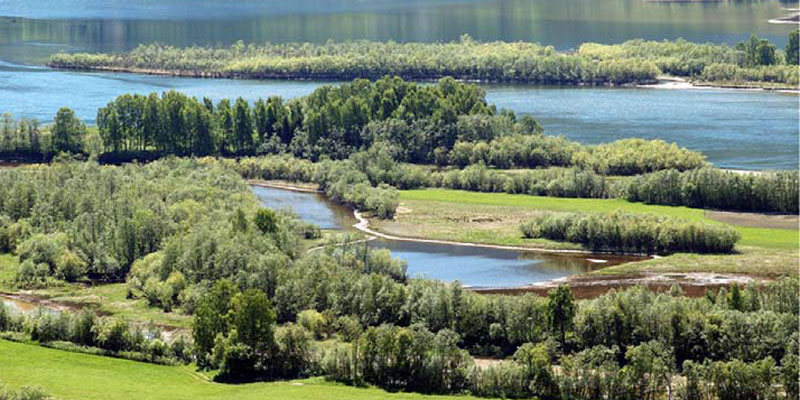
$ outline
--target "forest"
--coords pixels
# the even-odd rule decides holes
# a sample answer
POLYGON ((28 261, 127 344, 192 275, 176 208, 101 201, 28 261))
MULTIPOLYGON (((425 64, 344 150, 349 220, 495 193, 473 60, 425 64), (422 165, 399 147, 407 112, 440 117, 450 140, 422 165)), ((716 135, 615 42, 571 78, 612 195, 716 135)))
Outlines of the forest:
MULTIPOLYGON (((790 398, 796 394, 798 290, 792 278, 708 292, 704 298, 686 298, 677 286, 663 294, 641 287, 611 292, 592 300, 577 301, 565 285, 544 296, 483 295, 466 290, 459 285, 408 277, 404 262, 392 259, 388 251, 371 249, 341 237, 319 251, 301 255, 302 241, 315 236, 313 229, 289 214, 262 207, 235 168, 286 170, 290 164, 297 179, 345 168, 360 172, 368 183, 370 175, 351 166, 331 165, 315 171, 314 163, 287 158, 259 165, 259 159, 164 159, 143 165, 103 166, 93 162, 78 162, 63 156, 51 164, 0 170, 0 242, 5 252, 16 252, 21 262, 13 281, 21 288, 50 286, 66 280, 86 283, 125 282, 129 297, 145 299, 154 308, 195 315, 191 335, 167 340, 159 331, 88 311, 19 315, 0 308, 0 328, 3 339, 35 341, 56 348, 165 364, 193 363, 216 372, 217 381, 235 382, 317 376, 350 384, 426 393, 469 393, 480 396, 560 398, 654 398, 669 391, 687 399, 725 398, 790 398), (475 367, 473 355, 511 358, 488 368, 475 367)), ((676 240, 656 249, 669 251, 685 245, 697 250, 719 249, 735 236, 709 228, 703 242, 681 242, 684 227, 676 224, 676 240)), ((641 219, 656 226, 673 228, 672 222, 641 219)), ((358 156, 345 163, 358 164, 358 156)))
POLYGON ((585 43, 575 52, 560 52, 549 46, 525 42, 478 42, 466 35, 456 42, 430 44, 358 41, 335 43, 247 44, 240 42, 228 47, 197 47, 179 48, 158 44, 141 45, 127 53, 113 54, 61 53, 51 56, 50 65, 57 68, 86 69, 105 69, 119 71, 145 71, 203 77, 302 79, 351 79, 359 77, 374 79, 387 75, 394 75, 413 80, 433 80, 448 76, 463 80, 516 83, 537 83, 579 85, 616 85, 654 82, 662 74, 692 77, 702 81, 726 83, 757 83, 796 86, 798 82, 796 71, 797 59, 797 31, 790 33, 787 45, 784 50, 755 35, 735 46, 693 43, 682 40, 657 42, 638 39, 615 45, 585 43))
POLYGON ((794 214, 798 212, 796 197, 800 183, 800 173, 793 171, 769 171, 745 174, 713 168, 701 168, 682 172, 672 169, 628 177, 611 177, 580 168, 547 168, 519 171, 493 170, 479 163, 460 169, 437 169, 430 166, 401 163, 394 160, 389 150, 380 146, 374 146, 367 151, 355 153, 346 160, 327 160, 316 163, 286 155, 263 156, 221 161, 247 179, 266 180, 282 180, 317 183, 328 192, 330 178, 364 184, 369 187, 404 190, 431 187, 486 192, 498 192, 544 196, 580 198, 623 198, 629 201, 654 204, 741 211, 773 212, 794 214), (336 174, 327 174, 335 168, 336 174))
POLYGON ((315 161, 323 158, 342 159, 379 143, 398 161, 443 166, 481 164, 498 168, 578 167, 602 174, 631 175, 668 169, 687 170, 706 166, 705 158, 702 154, 658 140, 626 139, 595 146, 582 145, 559 136, 544 135, 541 126, 530 116, 517 117, 514 113, 487 103, 484 91, 478 86, 444 78, 434 85, 421 85, 386 77, 374 82, 360 79, 338 86, 322 86, 306 97, 285 101, 278 97, 256 100, 252 105, 243 99, 212 101, 208 99, 199 100, 173 91, 143 95, 122 95, 97 111, 97 129, 89 129, 66 107, 59 110, 52 125, 42 128, 36 121, 16 120, 7 115, 0 120, 0 157, 48 159, 61 151, 95 156, 103 163, 153 159, 167 155, 190 156, 220 155, 233 156, 286 153, 315 161))

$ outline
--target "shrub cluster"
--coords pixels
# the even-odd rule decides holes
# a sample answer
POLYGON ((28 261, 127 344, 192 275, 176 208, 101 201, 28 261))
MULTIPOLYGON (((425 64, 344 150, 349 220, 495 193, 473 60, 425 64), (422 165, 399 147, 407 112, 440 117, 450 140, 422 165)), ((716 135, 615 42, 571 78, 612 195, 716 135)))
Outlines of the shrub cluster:
POLYGON ((12 332, 21 334, 43 345, 71 351, 99 354, 141 361, 165 364, 186 363, 191 360, 191 343, 180 334, 169 341, 162 337, 161 331, 154 328, 146 328, 130 325, 120 319, 109 317, 98 317, 92 310, 86 309, 74 313, 62 311, 43 310, 39 312, 26 314, 11 312, 0 302, 0 332, 12 332))
POLYGON ((137 295, 142 289, 150 299, 168 309, 175 303, 181 290, 190 284, 236 274, 245 280, 264 273, 265 266, 296 256, 300 234, 307 226, 289 215, 276 215, 270 232, 261 231, 256 222, 262 206, 245 182, 235 173, 209 161, 167 159, 143 166, 132 164, 121 167, 103 167, 94 163, 60 162, 47 166, 33 166, 0 170, 0 242, 3 251, 16 251, 22 262, 16 277, 17 283, 23 286, 46 286, 53 278, 71 281, 86 279, 123 281, 134 264, 139 263, 129 285, 137 295), (163 286, 146 283, 150 277, 170 283, 163 286))
POLYGON ((654 63, 663 74, 692 77, 702 81, 726 84, 756 84, 760 86, 774 84, 797 86, 798 82, 797 66, 797 30, 790 32, 785 54, 777 51, 774 45, 754 34, 747 40, 732 46, 721 44, 703 44, 688 42, 681 39, 674 41, 647 41, 639 39, 629 41, 616 45, 605 45, 590 43, 581 45, 578 53, 582 56, 599 61, 622 60, 637 60, 643 63, 654 63))
POLYGON ((544 238, 552 240, 579 243, 593 250, 600 251, 616 251, 640 253, 671 253, 675 252, 720 253, 731 252, 739 238, 738 232, 729 227, 692 222, 648 214, 637 214, 618 211, 602 214, 582 213, 544 213, 524 223, 520 227, 525 238, 544 238))
POLYGON ((711 168, 704 168, 680 173, 674 170, 667 170, 635 177, 622 182, 620 190, 621 195, 630 201, 652 204, 677 205, 699 208, 764 212, 798 213, 798 194, 800 190, 800 174, 796 171, 766 171, 755 173, 742 173, 711 168))

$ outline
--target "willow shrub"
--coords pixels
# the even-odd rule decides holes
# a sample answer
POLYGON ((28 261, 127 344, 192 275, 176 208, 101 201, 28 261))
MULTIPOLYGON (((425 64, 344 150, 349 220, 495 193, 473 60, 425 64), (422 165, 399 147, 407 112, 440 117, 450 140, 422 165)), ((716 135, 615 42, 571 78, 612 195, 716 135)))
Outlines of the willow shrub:
POLYGON ((614 251, 644 253, 662 253, 683 252, 706 253, 727 253, 732 251, 740 235, 730 227, 691 222, 649 214, 636 214, 617 211, 612 213, 598 214, 570 213, 557 214, 553 213, 543 214, 522 224, 520 228, 526 238, 543 238, 552 240, 579 243, 593 250, 602 251, 614 251))
POLYGON ((620 190, 625 198, 630 201, 651 204, 685 206, 697 208, 713 208, 727 210, 767 212, 798 213, 798 193, 800 189, 800 174, 796 171, 765 171, 757 173, 741 173, 712 168, 704 168, 680 173, 675 170, 665 170, 635 177, 622 182, 620 190))

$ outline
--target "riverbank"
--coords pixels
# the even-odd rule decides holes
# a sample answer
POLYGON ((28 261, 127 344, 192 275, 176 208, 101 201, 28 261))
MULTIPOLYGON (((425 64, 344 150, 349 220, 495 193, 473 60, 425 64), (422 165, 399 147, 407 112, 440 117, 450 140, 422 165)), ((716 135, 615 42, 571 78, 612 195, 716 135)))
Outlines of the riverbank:
POLYGON ((677 90, 690 90, 719 89, 743 91, 766 91, 790 94, 800 94, 800 88, 791 86, 781 85, 774 85, 768 82, 753 84, 717 82, 707 82, 692 80, 680 77, 672 76, 659 76, 656 83, 652 84, 641 84, 636 86, 643 88, 677 90))
POLYGON ((552 290, 563 284, 568 285, 576 298, 581 299, 591 299, 604 294, 611 290, 618 290, 636 286, 645 286, 652 290, 661 292, 670 290, 674 285, 679 286, 685 295, 691 297, 701 297, 705 295, 706 291, 718 289, 736 284, 741 287, 751 283, 764 283, 774 280, 774 278, 734 274, 724 274, 700 272, 690 272, 686 273, 637 273, 613 275, 606 276, 593 274, 581 275, 552 280, 547 282, 512 288, 487 288, 473 289, 477 292, 487 294, 519 294, 532 293, 538 295, 545 296, 552 290))
MULTIPOLYGON (((502 205, 473 204, 471 196, 494 198, 496 194, 463 192, 451 202, 420 201, 407 198, 406 193, 423 193, 436 195, 434 191, 403 191, 397 216, 392 220, 373 219, 358 211, 353 212, 357 222, 353 227, 369 237, 393 241, 440 244, 473 248, 499 249, 523 252, 540 252, 555 255, 587 257, 599 267, 590 272, 528 285, 509 287, 473 287, 469 289, 484 293, 532 293, 544 295, 559 284, 569 284, 578 298, 593 298, 613 288, 618 289, 636 285, 644 285, 656 290, 667 290, 677 283, 689 296, 703 296, 706 289, 719 288, 735 283, 740 284, 767 281, 789 274, 796 268, 796 250, 776 248, 762 248, 749 241, 734 254, 716 254, 704 255, 680 253, 662 257, 647 257, 631 262, 607 266, 599 260, 590 259, 592 252, 578 248, 545 247, 554 243, 538 245, 534 242, 517 245, 501 244, 511 239, 506 235, 513 235, 515 240, 521 236, 516 230, 517 220, 524 220, 530 212, 520 201, 529 202, 534 209, 548 209, 551 202, 540 203, 535 196, 515 196, 509 199, 498 200, 502 205), (442 225, 452 224, 462 236, 443 235, 442 225), (487 230, 487 235, 475 234, 474 230, 482 227, 487 230), (459 202, 466 202, 469 206, 462 206, 459 202), (511 222, 506 217, 517 218, 511 222), (419 228, 413 232, 412 226, 419 228)), ((760 225, 769 224, 772 228, 759 227, 760 232, 793 232, 796 243, 798 230, 779 229, 790 226, 798 218, 794 216, 739 213, 725 213, 676 207, 650 206, 627 202, 633 207, 643 207, 651 212, 668 212, 688 218, 710 221, 723 220, 745 228, 765 218, 760 225)), ((598 199, 555 199, 562 209, 599 207, 598 199)), ((770 246, 769 235, 762 235, 763 245, 770 246)), ((269 185, 286 190, 287 183, 269 185)))

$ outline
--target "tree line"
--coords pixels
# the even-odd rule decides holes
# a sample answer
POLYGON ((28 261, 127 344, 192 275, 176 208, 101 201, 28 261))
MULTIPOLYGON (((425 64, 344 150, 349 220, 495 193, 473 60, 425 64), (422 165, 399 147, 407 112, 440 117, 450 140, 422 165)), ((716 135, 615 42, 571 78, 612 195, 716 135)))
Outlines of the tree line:
POLYGON ((545 213, 521 224, 520 228, 525 238, 544 238, 552 240, 579 243, 594 251, 609 251, 653 254, 654 253, 692 252, 699 253, 730 253, 740 235, 730 226, 718 226, 663 217, 652 214, 636 214, 616 211, 603 214, 581 213, 545 213))
POLYGON ((22 119, 16 120, 9 114, 3 114, 0 118, 0 157, 11 160, 26 160, 41 161, 48 160, 60 152, 80 153, 90 151, 93 147, 93 138, 88 135, 86 127, 75 115, 73 111, 65 107, 59 110, 50 126, 43 127, 38 120, 22 119))
POLYGON ((459 41, 444 43, 407 43, 359 41, 321 44, 301 43, 246 45, 241 41, 227 47, 197 47, 180 48, 159 44, 141 45, 127 53, 115 54, 60 53, 52 56, 48 65, 59 68, 88 69, 109 69, 127 71, 142 70, 199 77, 305 79, 344 79, 365 78, 376 79, 386 75, 394 75, 413 80, 433 80, 448 76, 458 79, 497 82, 601 85, 653 82, 659 72, 653 63, 623 60, 613 60, 597 62, 583 56, 555 51, 554 47, 524 42, 477 42, 465 34, 459 41))
POLYGON ((16 122, 7 116, 0 126, 4 139, 0 141, 0 156, 37 156, 45 160, 62 151, 96 156, 100 162, 113 163, 135 160, 149 160, 168 155, 189 156, 247 156, 267 154, 288 154, 312 160, 343 159, 377 145, 385 148, 396 161, 463 167, 480 163, 497 168, 541 168, 553 166, 578 167, 602 174, 631 175, 672 168, 682 171, 706 166, 704 155, 658 140, 626 139, 595 146, 582 145, 561 137, 543 135, 541 126, 530 116, 518 117, 511 111, 498 111, 486 101, 484 91, 476 85, 460 83, 448 78, 433 85, 420 85, 389 77, 373 82, 358 80, 335 87, 323 86, 305 97, 286 102, 279 97, 258 100, 251 104, 243 99, 213 101, 206 99, 200 100, 172 91, 157 95, 123 94, 97 111, 97 132, 83 125, 67 107, 59 110, 54 123, 40 130, 37 123, 24 120, 16 122))
POLYGON ((800 190, 800 177, 797 171, 769 171, 742 173, 711 168, 704 168, 695 170, 682 172, 666 170, 630 178, 620 184, 620 196, 634 202, 643 202, 648 204, 679 205, 697 208, 765 212, 798 213, 798 194, 800 190))
MULTIPOLYGON (((595 389, 610 393, 662 393, 689 361, 723 370, 768 369, 776 381, 797 366, 797 286, 792 278, 717 292, 695 299, 684 297, 677 288, 668 293, 654 293, 643 287, 615 292, 587 301, 575 301, 567 288, 560 288, 547 297, 483 295, 465 290, 461 285, 409 278, 402 263, 347 237, 335 237, 324 249, 299 257, 299 243, 308 231, 291 216, 262 207, 242 179, 224 164, 236 161, 166 159, 149 164, 101 167, 94 163, 61 162, 52 165, 0 170, 2 195, 3 242, 23 260, 15 275, 25 277, 31 267, 46 277, 42 280, 16 279, 20 286, 47 284, 82 265, 90 271, 76 277, 126 281, 131 298, 144 298, 156 307, 196 315, 190 358, 206 367, 220 369, 219 379, 231 381, 321 375, 355 384, 362 382, 392 388, 438 393, 513 394, 579 398, 595 389), (514 364, 476 372, 465 352, 502 357, 518 355, 514 364), (542 366, 545 349, 550 365, 558 365, 563 374, 550 367, 556 383, 549 383, 542 366), (311 337, 339 342, 326 351, 314 345, 311 337), (593 354, 607 354, 599 367, 593 354), (429 356, 419 362, 418 353, 429 356), (629 380, 613 380, 621 374, 629 380)), ((696 383, 716 382, 742 380, 726 372, 709 375, 698 369, 696 383)), ((311 162, 294 170, 297 175, 313 173, 311 162)), ((36 330, 36 339, 45 342, 47 329, 36 330)), ((276 170, 295 164, 288 157, 276 170)), ((31 322, 22 331, 33 334, 31 322)))
MULTIPOLYGON (((391 187, 404 190, 431 187, 487 192, 499 192, 545 196, 587 198, 623 198, 635 202, 728 210, 793 213, 798 213, 796 197, 800 187, 800 174, 793 171, 764 171, 756 173, 741 173, 712 168, 703 168, 681 172, 677 170, 667 170, 629 177, 610 178, 587 169, 558 167, 520 171, 503 171, 491 169, 480 163, 461 169, 437 168, 394 161, 391 150, 380 146, 374 146, 367 151, 355 153, 346 160, 327 161, 316 163, 286 155, 243 158, 237 161, 227 160, 220 161, 247 179, 283 180, 318 183, 327 190, 332 186, 322 182, 332 177, 342 181, 363 182, 367 191, 370 186, 385 191, 384 209, 391 208, 397 199, 391 187), (336 165, 342 165, 338 171, 351 171, 347 173, 326 174, 336 165)), ((367 203, 349 203, 367 211, 374 211, 378 208, 366 208, 367 203)), ((392 212, 379 212, 386 217, 392 212)))
POLYGON ((648 62, 654 63, 663 74, 691 77, 706 82, 732 83, 779 84, 798 86, 797 66, 798 62, 798 30, 792 30, 788 35, 787 43, 783 51, 778 50, 775 45, 755 34, 751 34, 750 38, 735 45, 694 43, 679 39, 675 41, 647 41, 639 39, 629 41, 616 45, 606 45, 591 43, 581 45, 578 52, 582 56, 596 60, 638 60, 643 63, 648 62))
POLYGON ((714 74, 719 65, 742 70, 736 81, 769 82, 797 85, 797 77, 788 66, 798 65, 797 30, 791 32, 784 50, 753 34, 750 39, 734 45, 693 43, 682 40, 656 42, 638 39, 612 45, 589 43, 582 44, 576 53, 558 52, 551 46, 525 42, 477 42, 465 34, 459 41, 444 43, 408 43, 357 41, 349 42, 266 44, 260 45, 238 42, 228 47, 197 47, 180 48, 159 44, 142 45, 126 53, 115 54, 61 53, 52 56, 49 65, 59 68, 86 69, 109 69, 117 71, 145 71, 201 77, 297 79, 345 79, 364 78, 377 79, 385 75, 395 75, 412 80, 431 80, 449 76, 457 79, 496 82, 563 84, 580 85, 615 85, 654 82, 659 74, 694 77, 714 81, 728 81, 714 74))

